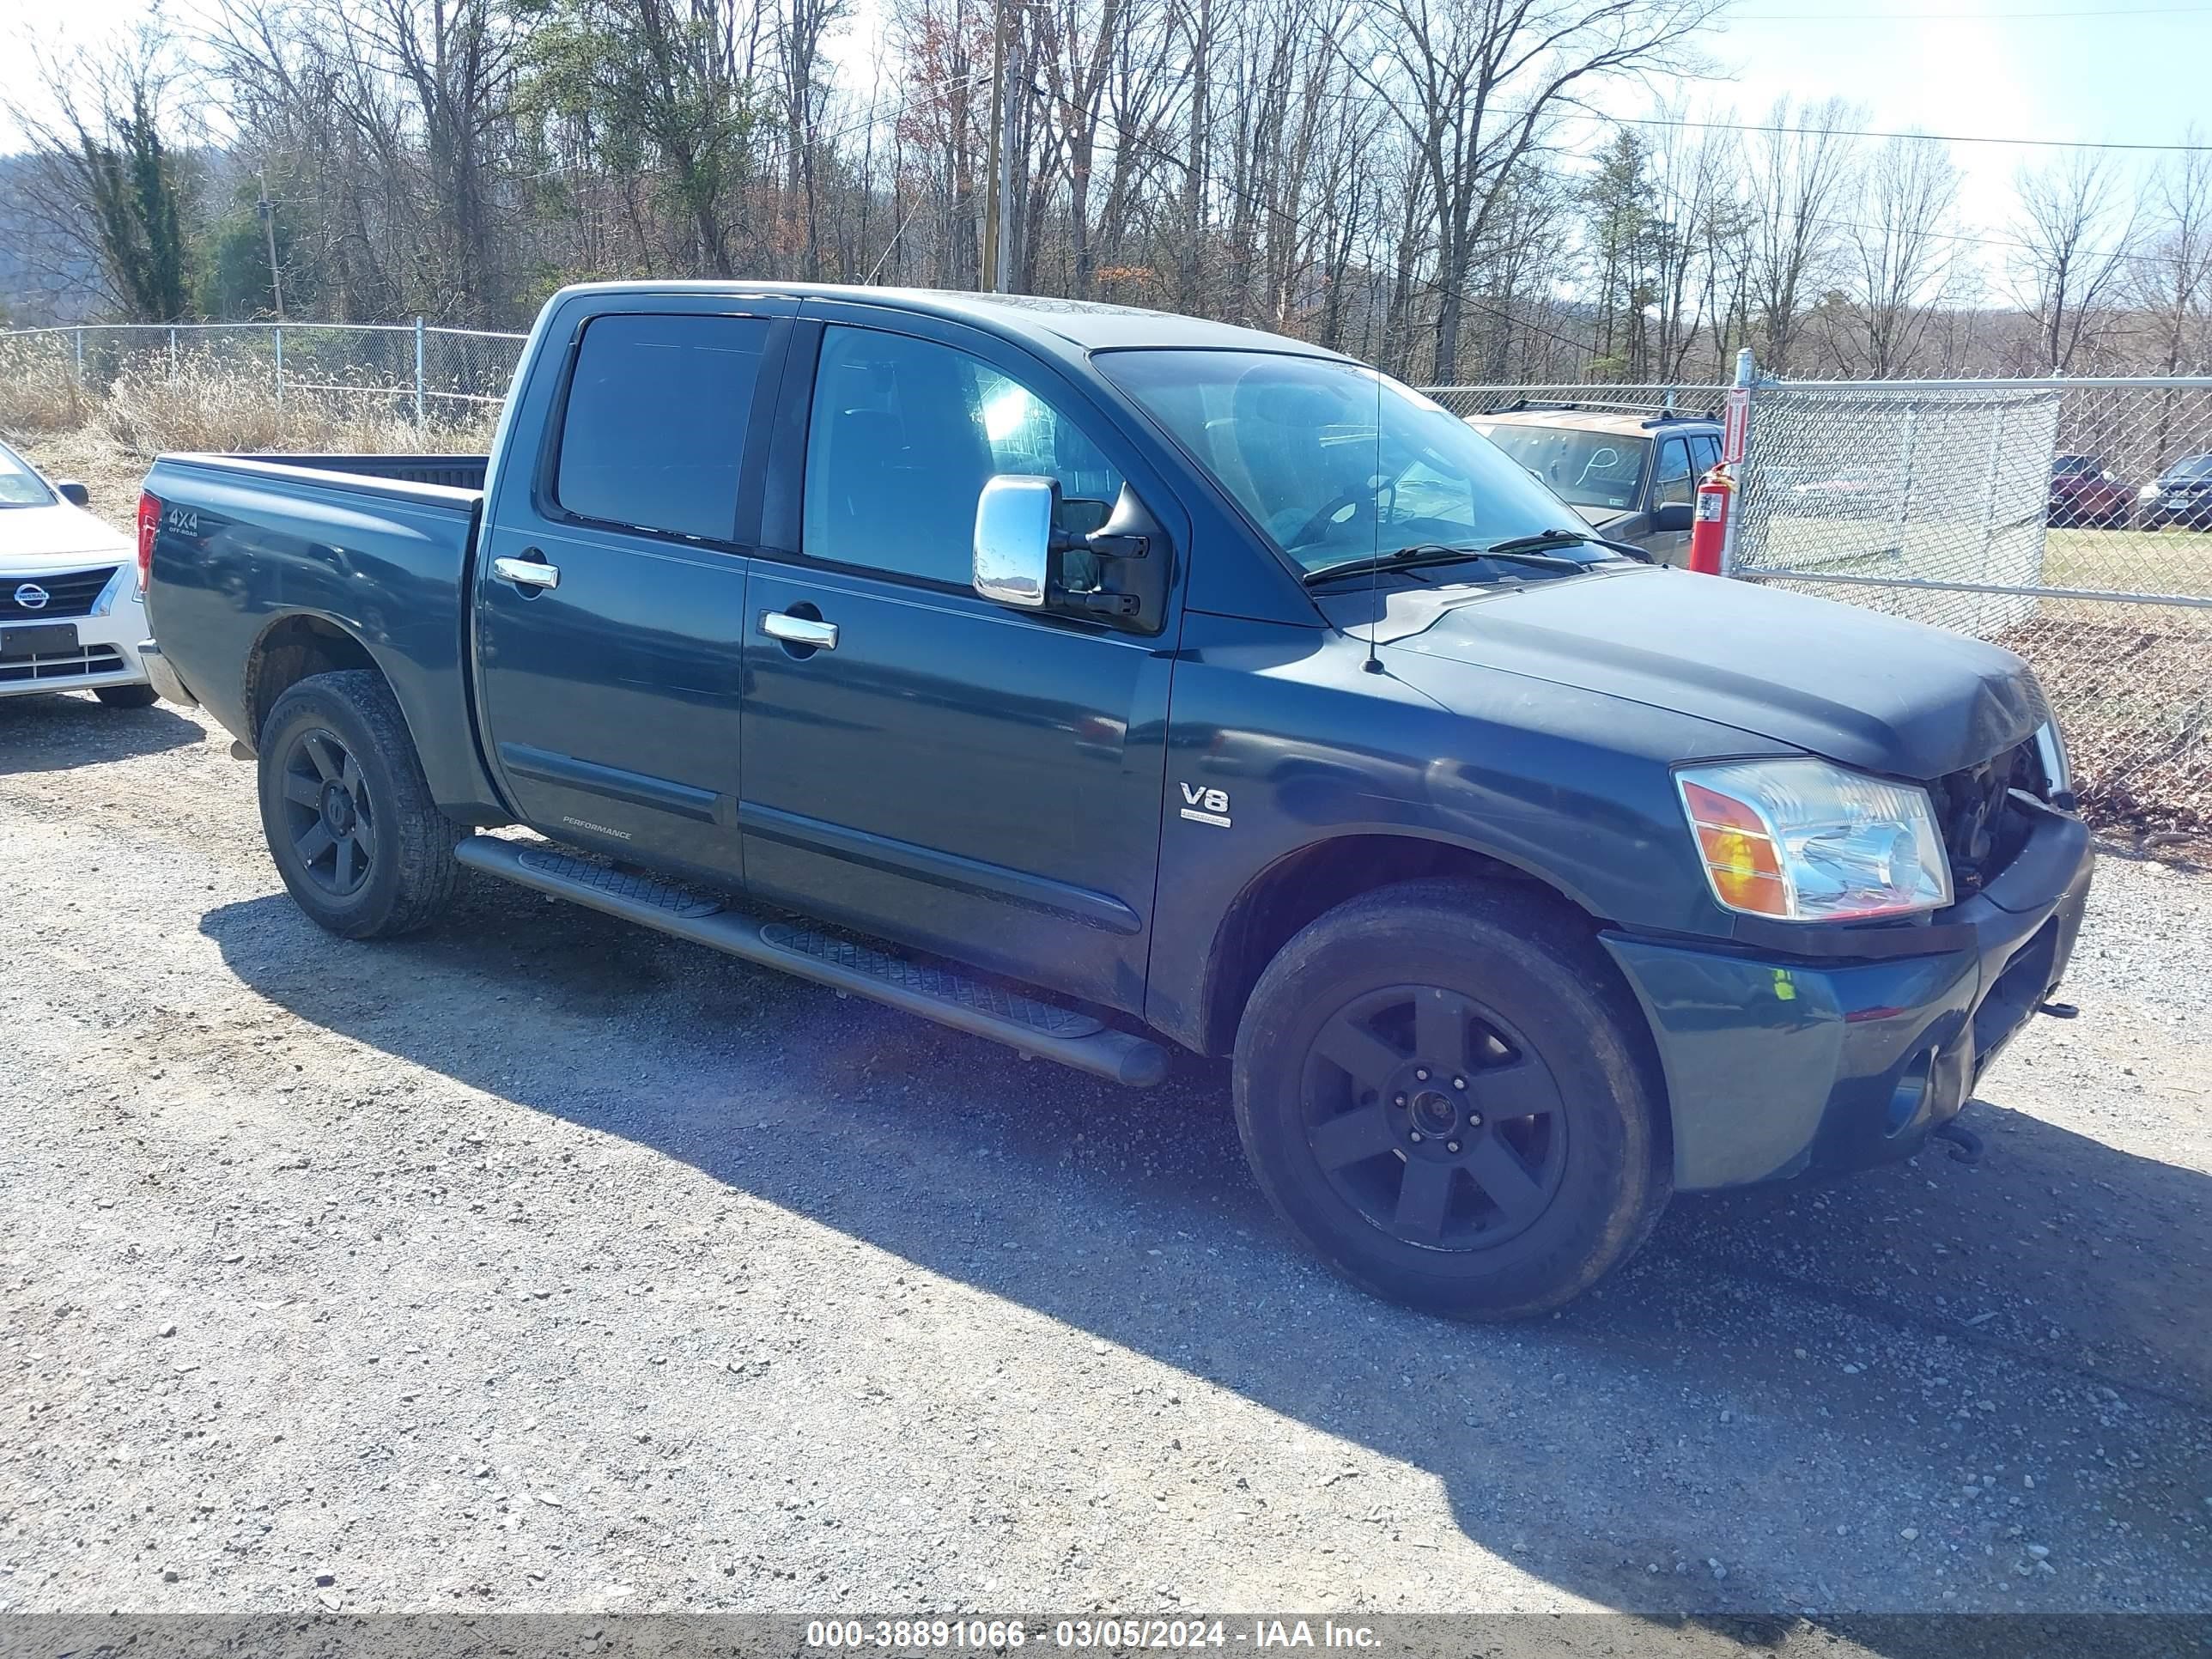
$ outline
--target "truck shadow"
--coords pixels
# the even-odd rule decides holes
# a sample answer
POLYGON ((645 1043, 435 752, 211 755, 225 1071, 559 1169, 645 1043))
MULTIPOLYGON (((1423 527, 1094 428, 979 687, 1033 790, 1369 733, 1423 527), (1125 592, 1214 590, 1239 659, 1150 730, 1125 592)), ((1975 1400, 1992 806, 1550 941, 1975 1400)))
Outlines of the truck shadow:
POLYGON ((143 757, 196 744, 206 738, 205 727, 162 704, 136 709, 107 708, 89 695, 58 694, 0 697, 0 776, 69 769, 143 757))
MULTIPOLYGON (((1225 1067, 1186 1059, 1160 1089, 1131 1092, 485 879, 465 884, 448 921, 421 938, 377 948, 335 945, 277 894, 210 911, 201 926, 240 980, 300 1018, 514 1103, 655 1149, 746 1193, 1433 1474, 1459 1527, 1486 1550, 1580 1597, 1638 1613, 1705 1616, 1792 1608, 2056 1610, 2204 1605, 2204 1493, 2212 1492, 2212 1340, 2201 1291, 2212 1262, 2212 1188, 2202 1174, 2124 1152, 1986 1100, 1969 1108, 1990 1150, 1972 1168, 1936 1152, 1842 1182, 1678 1202, 1641 1258, 1592 1296, 1547 1322, 1512 1328, 1457 1328, 1372 1302, 1310 1263, 1249 1183, 1230 1117, 1225 1067), (2057 1578, 2024 1559, 2027 1538, 2058 1550, 2106 1544, 2118 1525, 2141 1572, 2126 1583, 2057 1578), (523 1005, 527 1030, 458 1013, 496 996, 523 1005), (1897 1563, 1905 1528, 1929 1541, 1910 1573, 1897 1563)), ((1335 1489, 1270 1495, 1340 1516, 1352 1548, 1389 1548, 1398 1520, 1369 1514, 1354 1479, 1335 1489)), ((1909 1623, 1886 1625, 1875 1650, 1905 1656, 1923 1648, 1909 1623)))

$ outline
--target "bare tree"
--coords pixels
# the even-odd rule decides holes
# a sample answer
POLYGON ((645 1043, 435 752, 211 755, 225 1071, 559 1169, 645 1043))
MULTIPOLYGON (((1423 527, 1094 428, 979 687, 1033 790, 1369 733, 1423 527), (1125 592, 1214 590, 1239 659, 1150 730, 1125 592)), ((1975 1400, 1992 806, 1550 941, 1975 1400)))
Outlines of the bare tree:
POLYGON ((2149 219, 2142 252, 2137 260, 2135 298, 2153 330, 2154 360, 2166 374, 2204 373, 2212 353, 2212 154, 2199 149, 2174 158, 2154 176, 2148 195, 2149 219))
POLYGON ((2040 169, 2023 168, 2019 176, 2021 210, 2014 231, 2016 250, 2008 270, 2009 289, 2015 304, 2035 324, 2041 361, 2032 367, 2048 371, 2069 371, 2085 346, 2096 349, 2132 260, 2138 225, 2134 192, 2118 175, 2106 152, 2081 151, 2040 169))
POLYGON ((1893 137, 1878 149, 1862 179, 1855 211, 1844 231, 1851 265, 1848 299, 1864 344, 1863 372, 1877 379, 1895 377, 1910 363, 1930 308, 1950 279, 1960 243, 1950 229, 1959 199, 1960 175, 1944 149, 1927 140, 1893 137))
POLYGON ((1692 37, 1719 9, 1715 0, 1369 0, 1370 23, 1352 60, 1357 76, 1395 112, 1424 172, 1436 215, 1434 372, 1442 380, 1455 378, 1471 265, 1513 170, 1544 144, 1553 124, 1585 88, 1626 76, 1668 70, 1683 65, 1692 37))
POLYGON ((28 215, 64 247, 79 247, 96 261, 106 293, 125 315, 140 321, 175 321, 188 314, 191 301, 186 206, 188 169, 171 137, 166 108, 176 69, 171 40, 155 16, 133 29, 124 40, 65 48, 31 34, 21 41, 52 112, 12 98, 4 107, 29 138, 34 162, 25 175, 28 215))
POLYGON ((1786 99, 1778 102, 1750 148, 1751 187, 1749 286, 1765 367, 1778 374, 1789 370, 1808 300, 1822 291, 1832 274, 1838 239, 1836 207, 1849 197, 1854 159, 1851 142, 1843 131, 1855 124, 1856 112, 1838 99, 1799 112, 1786 99))

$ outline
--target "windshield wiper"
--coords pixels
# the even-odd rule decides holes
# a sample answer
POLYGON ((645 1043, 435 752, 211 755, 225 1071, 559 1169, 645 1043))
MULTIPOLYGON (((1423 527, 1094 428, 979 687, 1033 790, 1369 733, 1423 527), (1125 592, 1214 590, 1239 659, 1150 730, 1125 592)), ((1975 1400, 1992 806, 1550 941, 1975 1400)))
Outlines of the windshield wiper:
MULTIPOLYGON (((1487 553, 1502 556, 1534 551, 1547 547, 1586 544, 1599 546, 1646 563, 1653 562, 1650 552, 1632 544, 1615 541, 1589 532, 1555 528, 1532 535, 1506 539, 1486 549, 1487 553)), ((1579 568, 1583 568, 1579 562, 1565 561, 1579 568)))
POLYGON ((1302 580, 1309 586, 1346 576, 1407 570, 1462 562, 1508 562, 1565 573, 1579 573, 1591 568, 1586 562, 1516 550, 1511 543, 1492 548, 1455 547, 1439 544, 1417 544, 1377 556, 1352 559, 1319 567, 1304 574, 1302 580))

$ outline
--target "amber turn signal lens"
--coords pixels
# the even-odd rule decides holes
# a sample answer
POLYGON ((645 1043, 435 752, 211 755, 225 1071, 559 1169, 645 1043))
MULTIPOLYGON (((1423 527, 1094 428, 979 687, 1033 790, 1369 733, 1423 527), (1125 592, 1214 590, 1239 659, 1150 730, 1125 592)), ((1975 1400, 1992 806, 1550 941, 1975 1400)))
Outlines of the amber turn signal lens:
POLYGON ((1782 872, 1780 855, 1759 813, 1749 805, 1698 784, 1685 781, 1681 787, 1703 857, 1717 893, 1725 903, 1743 911, 1786 918, 1790 913, 1790 892, 1782 872))

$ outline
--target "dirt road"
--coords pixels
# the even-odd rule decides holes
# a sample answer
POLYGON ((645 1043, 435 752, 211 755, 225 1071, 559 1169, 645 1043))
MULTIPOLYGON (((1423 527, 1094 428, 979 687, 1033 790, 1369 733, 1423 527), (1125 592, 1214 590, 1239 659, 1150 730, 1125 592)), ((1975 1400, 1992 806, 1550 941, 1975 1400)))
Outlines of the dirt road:
POLYGON ((1969 1109, 1990 1151, 1976 1168, 1936 1154, 1845 1183, 1677 1205, 1644 1257, 1597 1297, 1534 1327, 1458 1329, 1376 1305, 1309 1264, 1263 1207, 1241 1166, 1218 1068, 1188 1061, 1164 1089, 1132 1094, 487 881, 468 885, 444 925, 403 944, 339 945, 285 900, 258 843, 250 773, 191 717, 69 697, 0 702, 0 1605, 39 1608, 2203 1608, 2212 1595, 2212 880, 2154 865, 2107 861, 2072 990, 2081 1019, 2038 1022, 1969 1109))

